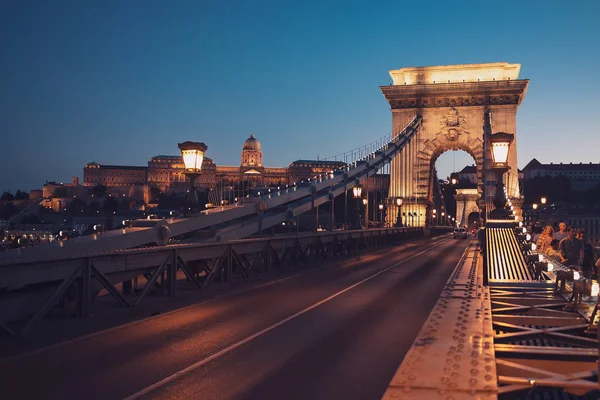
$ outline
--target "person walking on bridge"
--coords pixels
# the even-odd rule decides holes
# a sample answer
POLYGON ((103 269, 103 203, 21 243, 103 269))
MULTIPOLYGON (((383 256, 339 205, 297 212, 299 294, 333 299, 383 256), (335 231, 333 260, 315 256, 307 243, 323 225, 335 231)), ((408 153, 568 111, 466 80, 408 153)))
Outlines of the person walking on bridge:
POLYGON ((551 241, 555 238, 553 237, 554 231, 551 225, 547 225, 544 229, 544 230, 539 236, 536 241, 536 244, 538 251, 545 253, 547 252, 550 246, 551 241))
POLYGON ((559 246, 559 250, 562 263, 567 266, 581 266, 583 260, 584 252, 584 248, 583 244, 580 240, 575 237, 575 230, 573 227, 569 226, 566 231, 568 236, 561 240, 559 246))
POLYGON ((578 229, 576 235, 577 239, 581 242, 583 247, 582 268, 583 276, 587 279, 591 279, 593 271, 594 265, 594 252, 593 248, 591 244, 587 243, 586 238, 586 232, 582 229, 578 229))
POLYGON ((559 225, 559 230, 554 232, 553 237, 554 235, 554 239, 556 239, 560 241, 568 236, 567 227, 567 226, 565 222, 560 222, 559 225))

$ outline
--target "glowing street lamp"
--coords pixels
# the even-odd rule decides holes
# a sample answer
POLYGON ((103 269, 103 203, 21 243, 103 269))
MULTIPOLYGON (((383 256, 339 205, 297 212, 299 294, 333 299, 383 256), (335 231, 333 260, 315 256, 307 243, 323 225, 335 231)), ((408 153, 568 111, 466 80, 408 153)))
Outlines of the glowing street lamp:
POLYGON ((490 219, 508 219, 508 213, 505 209, 507 201, 505 189, 503 181, 503 176, 510 168, 508 164, 508 157, 510 145, 514 139, 514 134, 499 132, 490 136, 490 141, 492 148, 492 159, 493 157, 492 169, 496 175, 496 193, 493 202, 495 209, 490 214, 490 219))
POLYGON ((202 142, 196 142, 186 141, 177 145, 181 151, 185 169, 184 173, 190 181, 190 186, 187 201, 189 210, 197 210, 199 207, 198 199, 195 187, 195 180, 200 174, 205 152, 207 151, 207 146, 202 142))
POLYGON ((365 229, 367 229, 369 228, 369 224, 368 215, 369 217, 368 210, 368 191, 366 197, 362 199, 362 201, 363 204, 365 209, 364 217, 365 229))
POLYGON ((542 205, 545 205, 547 202, 547 198, 545 197, 541 197, 540 201, 542 205))
POLYGON ((362 195, 362 189, 363 189, 362 185, 359 184, 352 189, 353 196, 356 200, 356 218, 356 229, 360 229, 359 212, 358 214, 359 206, 359 202, 362 195))
POLYGON ((398 197, 396 198, 397 212, 397 217, 396 226, 398 227, 402 227, 401 207, 403 202, 403 198, 402 197, 398 197))
POLYGON ((381 228, 382 226, 383 228, 384 223, 383 222, 383 210, 384 206, 383 204, 379 204, 378 206, 380 213, 381 228))

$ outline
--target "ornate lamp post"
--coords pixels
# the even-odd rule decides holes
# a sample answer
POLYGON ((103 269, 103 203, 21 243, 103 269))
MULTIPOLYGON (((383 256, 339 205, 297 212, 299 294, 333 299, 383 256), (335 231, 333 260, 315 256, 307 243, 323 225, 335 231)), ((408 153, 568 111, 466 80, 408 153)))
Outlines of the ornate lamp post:
POLYGON ((381 227, 383 227, 383 210, 384 206, 383 204, 379 204, 378 206, 380 213, 380 219, 381 227))
POLYGON ((508 156, 510 145, 514 139, 514 134, 499 132, 490 136, 490 142, 492 146, 492 159, 493 157, 492 169, 496 175, 496 192, 493 201, 495 208, 490 214, 490 219, 509 219, 511 214, 505 209, 507 201, 505 191, 503 180, 503 176, 510 168, 508 165, 508 156))
POLYGON ((432 224, 438 225, 437 218, 437 211, 438 210, 434 209, 431 211, 433 212, 432 219, 432 224))
POLYGON ((403 202, 403 200, 401 197, 397 197, 396 199, 397 211, 397 216, 396 227, 402 227, 402 226, 401 207, 403 202))
POLYGON ((368 200, 367 198, 363 198, 362 202, 365 207, 365 229, 367 229, 369 228, 368 215, 368 200))
POLYGON ((360 199, 362 195, 362 191, 363 187, 359 184, 352 189, 353 197, 355 198, 356 206, 356 229, 359 229, 360 225, 359 214, 358 209, 359 211, 359 199, 360 199))
POLYGON ((199 204, 195 186, 195 180, 200 174, 205 152, 207 151, 207 146, 202 142, 196 142, 186 141, 177 145, 181 151, 185 169, 184 173, 190 181, 190 186, 187 198, 187 202, 189 210, 196 210, 199 208, 199 204))
POLYGON ((547 200, 547 198, 546 196, 542 196, 540 199, 541 207, 541 219, 544 220, 546 219, 545 212, 547 200))

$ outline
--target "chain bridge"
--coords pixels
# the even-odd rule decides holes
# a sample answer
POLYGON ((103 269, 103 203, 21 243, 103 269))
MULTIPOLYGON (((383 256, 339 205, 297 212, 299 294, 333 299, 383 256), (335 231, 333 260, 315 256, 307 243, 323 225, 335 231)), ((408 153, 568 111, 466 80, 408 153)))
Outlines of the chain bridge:
POLYGON ((582 279, 577 272, 536 251, 521 219, 516 142, 499 143, 499 136, 516 138, 516 115, 530 81, 519 78, 520 64, 492 63, 399 69, 390 72, 394 84, 380 87, 392 113, 392 133, 374 146, 339 154, 346 166, 230 204, 183 217, 136 221, 130 226, 75 239, 4 252, 0 258, 0 349, 12 354, 0 359, 0 368, 9 397, 159 398, 174 395, 189 398, 269 398, 339 397, 399 399, 596 398, 599 392, 598 299, 597 283, 582 279), (451 239, 449 224, 435 224, 435 204, 439 201, 434 164, 443 152, 462 149, 474 158, 477 171, 477 189, 457 191, 457 221, 463 225, 472 213, 481 216, 484 228, 464 242, 451 239), (93 321, 96 313, 147 307, 176 297, 193 299, 188 292, 206 293, 201 303, 112 328, 36 350, 19 352, 18 338, 34 337, 43 342, 47 326, 76 321, 93 321), (384 227, 366 229, 334 230, 334 199, 366 184, 383 170, 390 173, 384 227), (324 204, 330 205, 329 231, 267 235, 269 228, 291 222, 303 214, 314 213, 324 204), (60 354, 72 362, 63 366, 74 380, 65 383, 60 371, 49 371, 41 388, 17 385, 30 364, 49 370, 60 354), (210 289, 232 287, 247 282, 252 288, 213 298, 210 289), (320 377, 320 384, 308 389, 312 368, 320 377), (506 158, 499 162, 493 147, 501 143, 506 158), (78 369, 78 357, 90 362, 78 369), (91 376, 107 376, 107 385, 91 376), (114 354, 114 361, 98 353, 114 354))

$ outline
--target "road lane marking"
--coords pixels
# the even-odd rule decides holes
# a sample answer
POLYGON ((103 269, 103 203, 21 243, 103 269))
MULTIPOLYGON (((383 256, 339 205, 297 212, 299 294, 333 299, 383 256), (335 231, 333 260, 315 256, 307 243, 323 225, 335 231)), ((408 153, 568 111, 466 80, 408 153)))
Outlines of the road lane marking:
POLYGON ((445 240, 401 261, 383 269, 376 273, 306 308, 284 319, 279 321, 264 329, 215 353, 210 356, 199 361, 137 392, 125 398, 124 400, 132 400, 137 399, 194 370, 216 359, 261 336, 298 317, 326 303, 358 286, 382 274, 435 248, 445 243, 450 240, 445 240))

